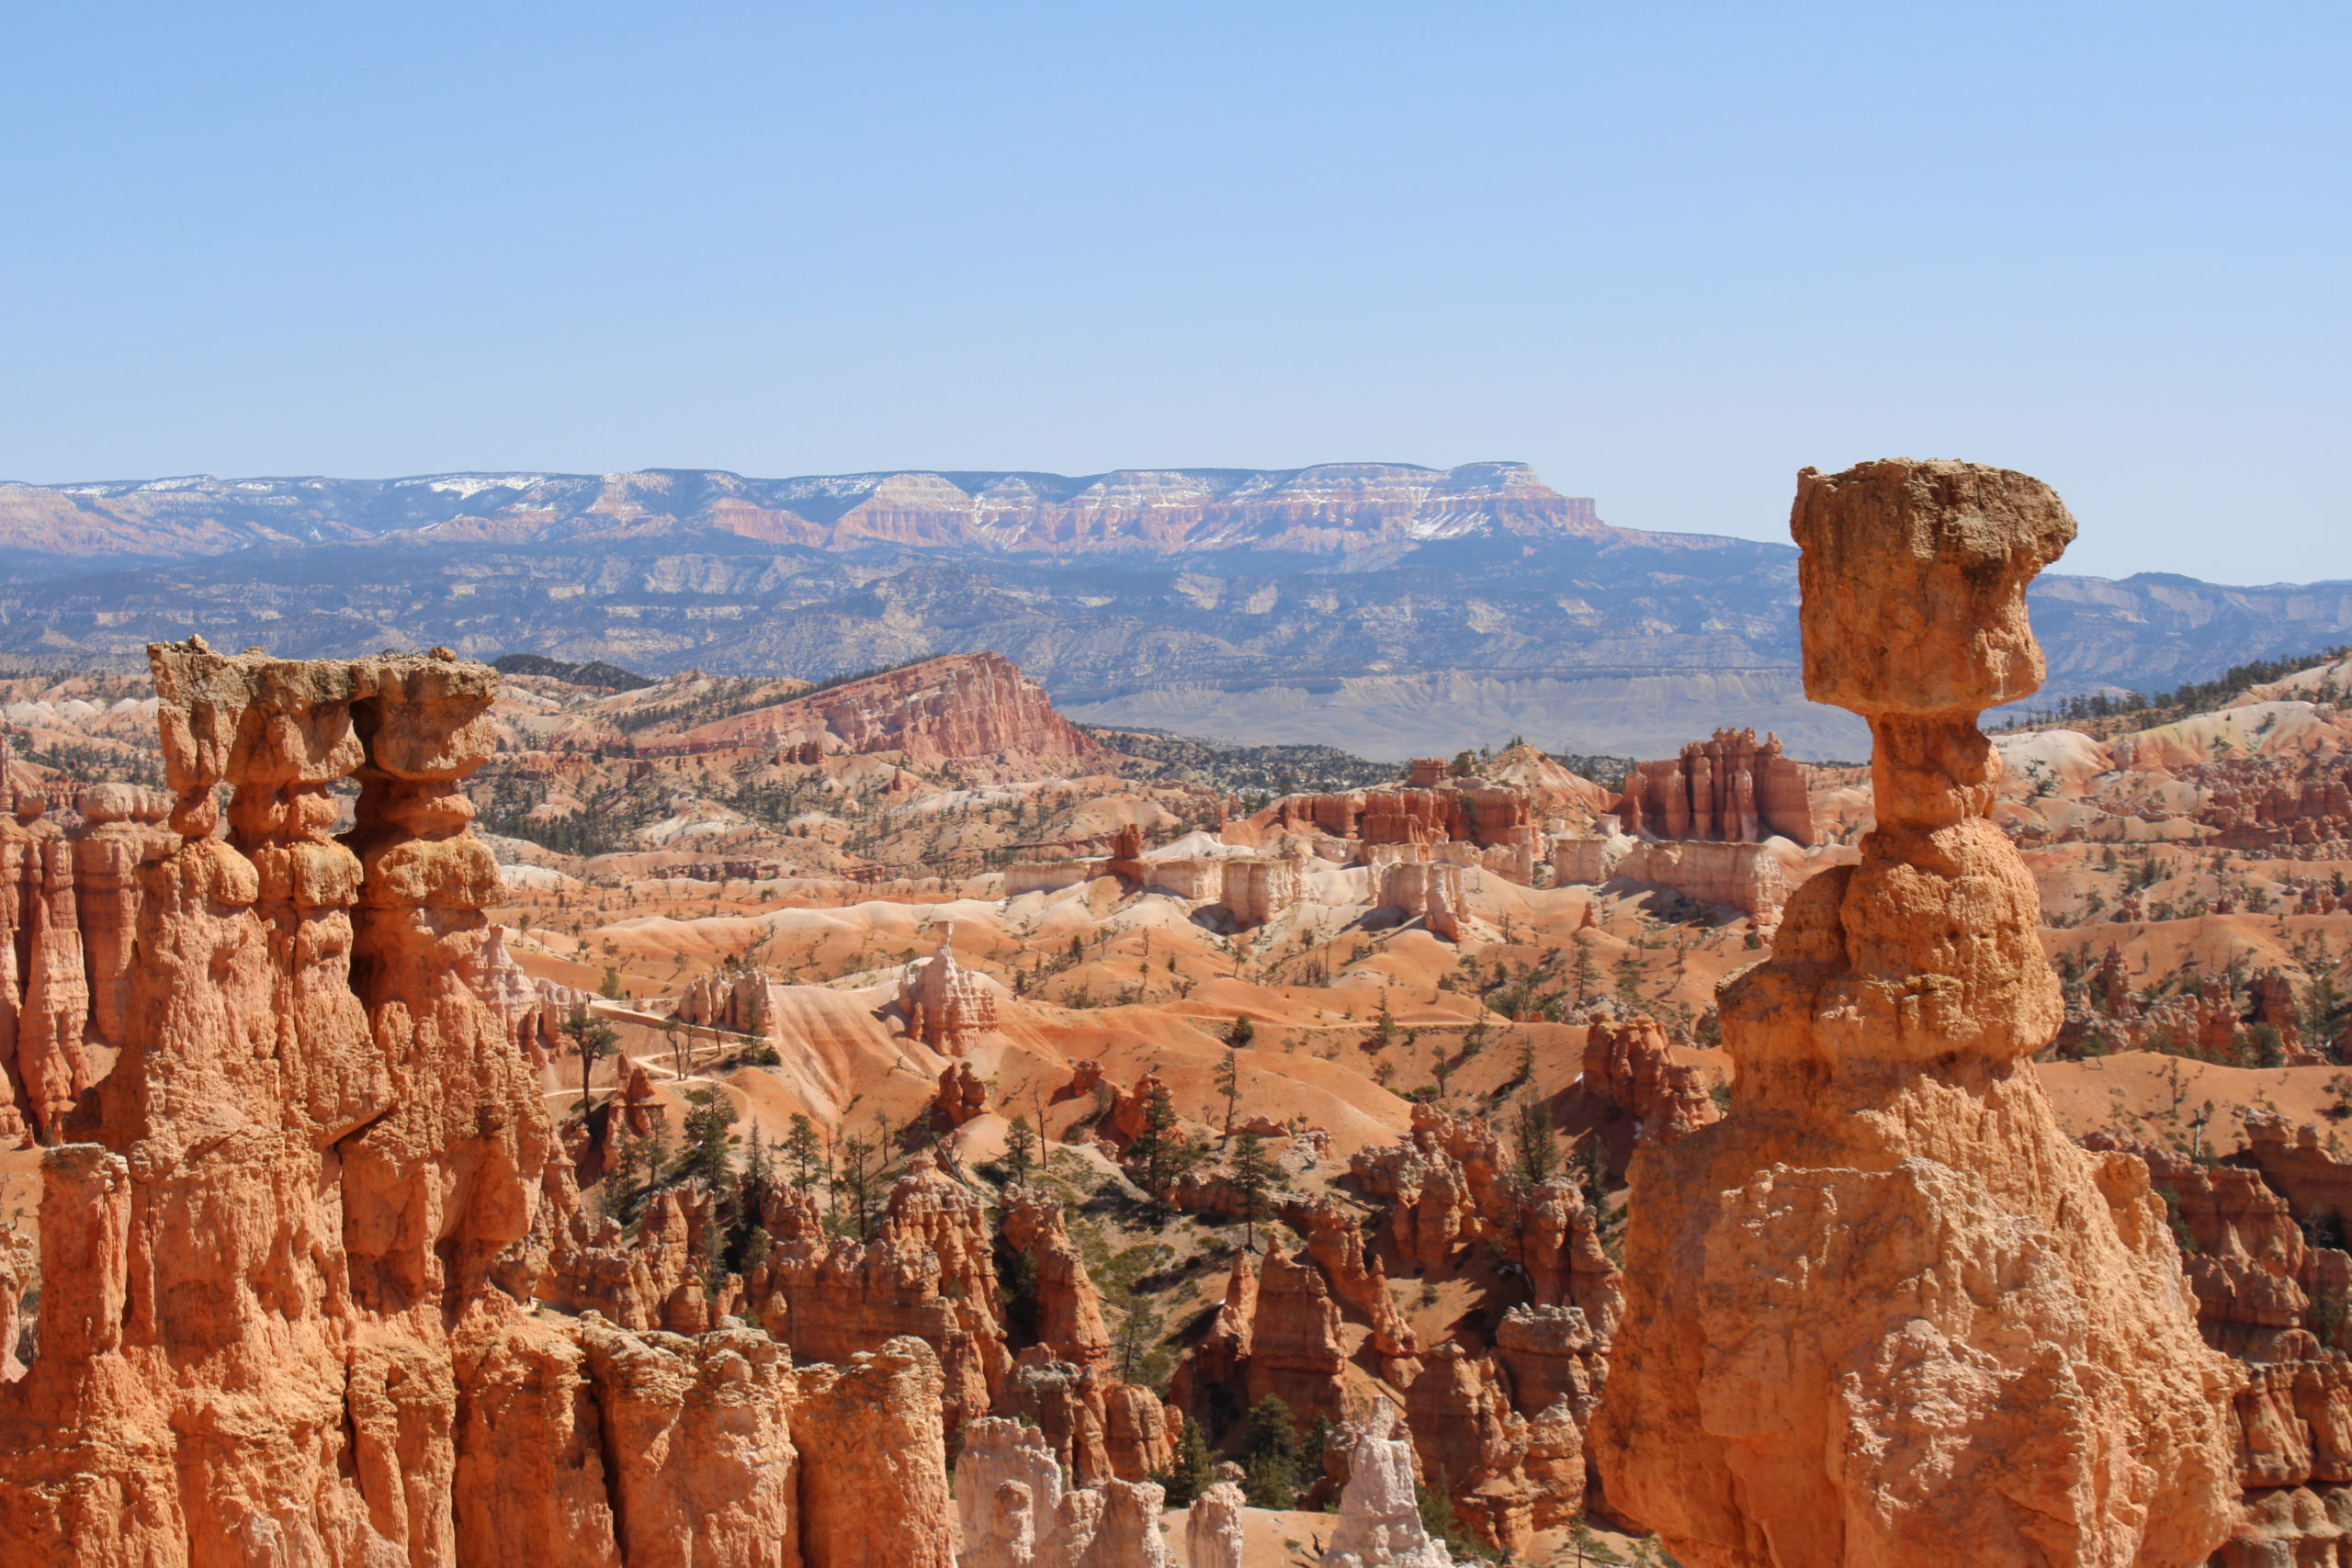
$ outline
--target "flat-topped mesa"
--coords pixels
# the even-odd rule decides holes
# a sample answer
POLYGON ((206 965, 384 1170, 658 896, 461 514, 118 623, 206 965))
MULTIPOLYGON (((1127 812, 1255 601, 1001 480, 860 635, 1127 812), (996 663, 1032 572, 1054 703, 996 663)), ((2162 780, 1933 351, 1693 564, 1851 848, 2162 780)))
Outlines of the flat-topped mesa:
POLYGON ((2136 1158, 2079 1149, 2062 1134, 2028 1061, 2062 1022, 2061 993, 2039 946, 2037 895, 2023 863, 1990 817, 2000 764, 1975 716, 2034 691, 2043 668, 2026 617, 2025 585, 2074 537, 2075 523, 2050 490, 2025 475, 1959 463, 1890 460, 1801 479, 1795 507, 1808 694, 1860 713, 1873 728, 1878 826, 1861 843, 1861 863, 1816 875, 1790 902, 1770 959, 1724 986, 1719 1005, 1737 1095, 1727 1118, 1634 1156, 1624 1316, 1592 1443, 1613 1507, 1652 1527, 1690 1568, 1885 1568, 1933 1561, 2073 1568, 2165 1568, 2199 1562, 2227 1532, 2233 1509, 2229 1365, 2199 1340, 2165 1214, 2136 1158))

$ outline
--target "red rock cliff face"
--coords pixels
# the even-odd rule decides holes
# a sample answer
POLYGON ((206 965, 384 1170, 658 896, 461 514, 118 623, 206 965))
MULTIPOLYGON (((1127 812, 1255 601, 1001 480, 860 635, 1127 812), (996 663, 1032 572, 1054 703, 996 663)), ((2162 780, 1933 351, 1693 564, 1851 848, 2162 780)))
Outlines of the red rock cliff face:
POLYGON ((2038 687, 2043 664, 2026 621, 2024 586, 2073 537, 2074 522, 2050 491, 2027 476, 1960 464, 1889 461, 1801 480, 1792 528, 1801 546, 1806 691, 1871 721, 1878 822, 1857 865, 1816 877, 1792 902, 1770 959, 1726 987, 1720 1007, 1738 1083, 1729 1116, 1634 1157, 1624 1313, 1593 1438, 1611 1506, 1650 1525, 1690 1568, 1883 1568, 1937 1562, 2070 1565, 2189 1564, 2229 1530, 2235 1492, 2228 1404, 2236 1372, 2199 1339, 2165 1214, 2138 1158, 2078 1149, 2062 1134, 2028 1062, 2062 1021, 2059 990, 2038 942, 2035 886, 1991 815, 2000 764, 1975 716, 2038 687))
POLYGON ((948 655, 686 730, 672 743, 688 750, 719 746, 816 747, 824 752, 899 752, 919 768, 949 762, 986 764, 1003 777, 1109 770, 1116 764, 1115 756, 1056 712, 1041 685, 997 653, 948 655))
POLYGON ((153 656, 177 849, 147 870, 124 1055, 77 1134, 96 1139, 52 1156, 43 1217, 73 1207, 72 1189, 106 1189, 101 1232, 79 1238, 86 1256, 43 1261, 52 1286, 87 1282, 108 1309, 78 1359, 47 1336, 10 1416, 62 1415, 74 1440, 36 1449, 33 1462, 70 1456, 83 1474, 12 1474, 0 1498, 0 1537, 50 1551, 70 1538, 85 1562, 141 1562, 166 1546, 193 1562, 264 1562, 268 1552, 341 1562, 395 1549, 415 1562, 453 1558, 450 1324, 483 1289, 482 1269, 528 1220, 519 1173, 538 1167, 548 1129, 527 1066, 454 974, 453 953, 481 941, 496 871, 453 786, 486 756, 492 676, 481 667, 424 658, 304 664, 163 649, 153 656), (353 846, 326 837, 336 810, 326 785, 356 772, 364 782, 353 846), (216 838, 215 784, 231 784, 227 838, 216 838), (135 1505, 97 1524, 85 1512, 109 1495, 135 1505))
MULTIPOLYGON (((946 1566, 944 1469, 935 1416, 842 1395, 884 1376, 862 1364, 832 1372, 813 1393, 771 1343, 729 1321, 702 1340, 646 1341, 599 1321, 533 1319, 492 1273, 529 1232, 550 1135, 536 1076, 505 1024, 464 981, 481 964, 496 871, 457 785, 487 755, 493 672, 443 654, 315 663, 214 655, 196 642, 153 649, 175 843, 143 867, 119 1063, 72 1111, 43 1168, 39 1349, 23 1379, 0 1386, 0 1562, 113 1568, 512 1564, 899 1562, 946 1566), (850 1529, 841 1504, 870 1470, 839 1468, 816 1483, 794 1461, 794 1413, 815 1401, 839 1449, 891 1440, 900 1506, 850 1529), (359 779, 356 827, 336 841, 330 784, 359 779), (232 787, 222 838, 215 787, 232 787)), ((936 1389, 937 1361, 911 1339, 881 1348, 892 1386, 936 1389)))

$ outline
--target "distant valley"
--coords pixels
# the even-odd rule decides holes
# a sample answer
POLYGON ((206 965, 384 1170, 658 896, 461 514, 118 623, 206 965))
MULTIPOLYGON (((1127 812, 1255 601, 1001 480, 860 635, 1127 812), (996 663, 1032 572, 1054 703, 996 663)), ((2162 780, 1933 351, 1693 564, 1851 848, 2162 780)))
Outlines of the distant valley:
MULTIPOLYGON (((1071 718, 1262 743, 1312 741, 1381 759, 1504 742, 1516 733, 1553 750, 1657 756, 1721 723, 1773 728, 1804 757, 1859 757, 1866 745, 1857 720, 1804 701, 1796 673, 1795 549, 1785 545, 1616 528, 1516 463, 1451 468, 1353 463, 1286 470, 1137 470, 1094 476, 915 471, 767 480, 694 469, 591 476, 455 474, 396 480, 185 479, 68 486, 0 484, 0 657, 28 664, 124 661, 152 641, 199 631, 215 643, 316 657, 442 644, 476 657, 524 650, 664 674, 685 670, 819 678, 942 652, 997 650, 1038 678, 1071 718)), ((2051 694, 2172 686, 2255 658, 2300 653, 2352 639, 2352 581, 2238 588, 2147 573, 2118 581, 2046 574, 2034 587, 2035 622, 2052 657, 2051 694)))

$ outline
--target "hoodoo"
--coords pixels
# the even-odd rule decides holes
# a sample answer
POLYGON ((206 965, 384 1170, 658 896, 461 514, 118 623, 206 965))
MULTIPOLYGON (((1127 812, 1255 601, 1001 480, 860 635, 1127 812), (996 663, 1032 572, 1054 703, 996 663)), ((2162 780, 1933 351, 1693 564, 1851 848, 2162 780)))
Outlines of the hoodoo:
MULTIPOLYGON (((775 1568, 944 1568, 949 1561, 938 1357, 922 1339, 896 1338, 832 1366, 795 1370, 783 1345, 727 1317, 707 1334, 640 1337, 595 1316, 552 1319, 530 1312, 533 1266, 507 1249, 531 1233, 551 1131, 530 1058, 463 977, 485 966, 498 871, 458 785, 490 753, 495 673, 447 653, 313 661, 214 654, 196 641, 151 649, 171 807, 167 844, 131 847, 109 875, 138 872, 136 963, 128 967, 121 1058, 99 1085, 55 1105, 58 1142, 41 1156, 39 1347, 23 1376, 0 1382, 0 1562, 127 1568, 512 1563, 530 1568, 718 1563, 775 1568), (332 784, 357 781, 354 828, 337 839, 332 784)), ((124 899, 99 930, 119 937, 124 899)))
POLYGON ((2079 1148, 2063 1134, 2029 1062, 2062 1021, 2061 992, 2037 940, 2037 892, 2022 861, 1991 818, 2001 764, 1976 716, 2037 690, 2044 662, 2026 620, 2025 586, 2074 537, 2075 523, 2052 491, 2026 475, 1959 463, 1885 460, 1831 476, 1803 472, 1791 526, 1799 545, 1807 694, 1860 713, 1872 727, 1877 820, 1857 864, 1819 874, 1792 899, 1770 959, 1724 986, 1720 1015, 1739 1077, 1731 1115, 1634 1157, 1626 1312, 1593 1442, 1611 1506, 1655 1529, 1687 1568, 1890 1568, 1928 1562, 2155 1568, 2199 1562, 2226 1534, 2234 1504, 2229 1402, 2237 1374, 2199 1340, 2165 1213, 2139 1159, 2079 1148))

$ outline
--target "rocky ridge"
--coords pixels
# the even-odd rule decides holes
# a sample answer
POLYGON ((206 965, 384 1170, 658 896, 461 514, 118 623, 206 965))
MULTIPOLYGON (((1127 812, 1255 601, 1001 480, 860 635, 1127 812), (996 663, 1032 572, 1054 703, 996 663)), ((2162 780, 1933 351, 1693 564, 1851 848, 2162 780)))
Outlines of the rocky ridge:
MULTIPOLYGON (((1645 752, 1736 722, 1777 729, 1799 755, 1858 756, 1863 736, 1849 718, 1804 703, 1796 676, 1794 558, 1783 546, 1611 528, 1513 463, 1443 470, 1386 465, 1089 476, 904 473, 768 480, 681 469, 596 476, 447 475, 387 481, 192 479, 52 487, 0 485, 0 546, 16 584, 0 590, 0 649, 120 656, 197 626, 225 644, 266 637, 287 652, 340 656, 402 640, 487 656, 518 649, 651 671, 786 670, 814 678, 941 652, 996 650, 1033 671, 1078 719, 1260 741, 1313 741, 1385 758, 1568 727, 1579 750, 1645 752)), ((2306 651, 2352 632, 2352 586, 2245 588, 2144 578, 2047 580, 2036 590, 2062 690, 2207 676, 2254 655, 2306 651)))

